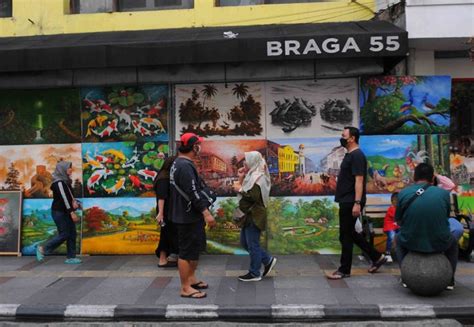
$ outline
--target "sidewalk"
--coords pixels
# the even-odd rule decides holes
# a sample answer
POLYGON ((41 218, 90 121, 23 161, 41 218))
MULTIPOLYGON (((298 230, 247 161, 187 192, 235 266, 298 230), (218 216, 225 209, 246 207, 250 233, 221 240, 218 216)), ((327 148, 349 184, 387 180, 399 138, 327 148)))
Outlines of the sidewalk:
POLYGON ((155 256, 83 256, 83 264, 74 266, 63 264, 64 257, 47 257, 45 262, 39 265, 33 257, 0 257, 0 319, 32 319, 61 320, 65 319, 114 320, 206 320, 291 321, 380 320, 443 318, 474 320, 474 263, 459 262, 456 289, 432 298, 424 298, 415 295, 398 285, 399 271, 395 263, 384 266, 378 273, 370 276, 367 272, 367 263, 355 257, 352 278, 329 282, 324 276, 324 272, 335 270, 340 256, 316 255, 278 256, 278 263, 270 277, 255 283, 239 282, 236 277, 245 272, 248 264, 248 256, 205 255, 201 257, 198 277, 210 284, 207 298, 199 300, 179 298, 179 278, 176 268, 156 268, 157 260, 155 256))

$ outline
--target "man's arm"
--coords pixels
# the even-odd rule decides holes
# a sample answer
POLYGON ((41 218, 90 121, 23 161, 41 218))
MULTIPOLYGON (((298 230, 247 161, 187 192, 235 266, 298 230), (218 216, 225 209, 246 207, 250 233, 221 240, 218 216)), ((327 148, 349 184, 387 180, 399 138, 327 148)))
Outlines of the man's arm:
MULTIPOLYGON (((363 192, 363 188, 364 176, 357 175, 356 177, 355 175, 355 201, 361 201, 363 192)), ((361 205, 355 202, 352 211, 353 216, 356 217, 360 215, 361 213, 361 205)))

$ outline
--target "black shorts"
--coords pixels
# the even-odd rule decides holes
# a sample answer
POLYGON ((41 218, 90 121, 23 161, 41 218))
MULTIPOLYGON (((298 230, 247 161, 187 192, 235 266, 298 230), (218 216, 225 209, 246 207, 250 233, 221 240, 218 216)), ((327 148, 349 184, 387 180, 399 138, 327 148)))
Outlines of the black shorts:
POLYGON ((187 224, 176 224, 178 233, 178 237, 179 259, 187 260, 198 261, 200 252, 204 250, 206 243, 205 226, 204 221, 198 221, 198 222, 187 224))

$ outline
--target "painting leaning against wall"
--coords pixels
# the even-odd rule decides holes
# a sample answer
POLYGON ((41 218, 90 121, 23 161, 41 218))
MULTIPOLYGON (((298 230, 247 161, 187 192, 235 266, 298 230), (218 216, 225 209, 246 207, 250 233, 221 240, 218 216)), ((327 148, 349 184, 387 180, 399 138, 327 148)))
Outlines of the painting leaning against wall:
POLYGON ((29 144, 49 144, 76 143, 81 141, 80 107, 79 98, 79 90, 71 89, 57 89, 55 90, 16 90, 0 91, 0 141, 0 145, 29 144))
POLYGON ((20 237, 19 233, 20 229, 21 214, 22 196, 21 192, 17 191, 0 191, 0 254, 18 254, 20 251, 19 247, 20 245, 20 237))

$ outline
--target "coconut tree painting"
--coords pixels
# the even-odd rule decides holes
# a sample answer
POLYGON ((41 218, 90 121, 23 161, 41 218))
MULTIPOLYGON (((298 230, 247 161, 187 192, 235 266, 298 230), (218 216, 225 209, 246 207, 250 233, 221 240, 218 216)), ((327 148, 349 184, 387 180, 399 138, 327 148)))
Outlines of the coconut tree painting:
POLYGON ((426 76, 422 77, 406 76, 383 76, 379 77, 364 78, 361 83, 360 96, 361 117, 360 128, 364 134, 416 134, 449 133, 450 118, 451 78, 447 76, 426 76))
POLYGON ((177 129, 180 133, 191 132, 207 137, 214 138, 255 138, 264 136, 264 116, 262 113, 264 107, 262 89, 261 83, 238 83, 231 87, 227 87, 223 84, 185 85, 180 85, 176 86, 176 109, 178 113, 176 123, 177 129))

